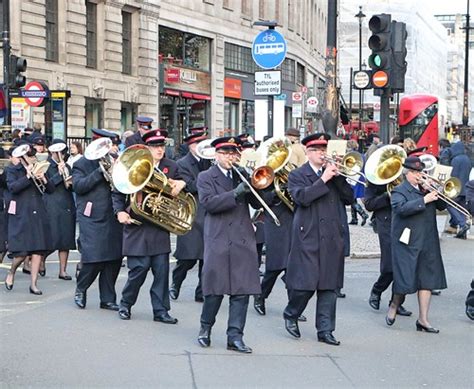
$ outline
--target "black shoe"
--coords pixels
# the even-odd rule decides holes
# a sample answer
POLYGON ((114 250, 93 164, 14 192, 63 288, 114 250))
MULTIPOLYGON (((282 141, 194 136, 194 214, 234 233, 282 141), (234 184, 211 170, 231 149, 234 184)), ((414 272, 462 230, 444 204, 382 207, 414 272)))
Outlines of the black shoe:
POLYGON ((345 298, 346 296, 346 294, 341 292, 341 291, 342 290, 338 289, 334 292, 336 292, 336 297, 339 298, 345 298))
POLYGON ((358 220, 353 219, 347 224, 352 225, 358 225, 358 220))
POLYGON ((31 274, 31 271, 26 269, 23 267, 22 270, 23 273, 26 274, 31 274))
POLYGON ((438 296, 442 293, 441 292, 440 290, 433 290, 431 291, 432 295, 437 296, 438 296))
POLYGON ((402 306, 400 305, 397 309, 397 315, 404 316, 411 316, 412 314, 412 312, 407 310, 402 306))
POLYGON ((177 287, 174 284, 170 287, 169 292, 170 298, 173 300, 177 300, 177 299, 179 295, 179 288, 175 288, 177 287))
POLYGON ((375 310, 379 310, 380 306, 380 304, 381 296, 373 292, 371 292, 371 294, 369 298, 369 305, 375 310))
POLYGON ((39 270, 39 274, 41 277, 45 277, 46 273, 46 268, 42 270, 39 270))
POLYGON ((266 314, 265 301, 261 295, 254 297, 254 308, 258 314, 263 316, 266 314))
POLYGON ((241 340, 235 340, 233 341, 228 341, 227 345, 227 349, 230 350, 239 352, 244 353, 252 353, 252 349, 250 347, 246 346, 244 342, 241 340))
POLYGON ((329 332, 327 332, 321 335, 318 334, 318 340, 319 342, 323 342, 327 344, 335 346, 339 346, 340 345, 340 341, 337 341, 335 337, 329 332))
POLYGON ((5 280, 5 288, 9 291, 11 291, 13 289, 13 285, 15 284, 11 283, 13 284, 8 284, 5 280))
POLYGON ((424 331, 430 333, 439 333, 439 329, 437 329, 433 327, 427 327, 423 325, 417 320, 416 323, 416 327, 417 331, 424 331))
POLYGON ((36 290, 32 289, 31 285, 29 288, 30 295, 31 294, 37 295, 41 295, 43 294, 41 290, 37 289, 36 290))
POLYGON ((395 317, 392 319, 388 317, 388 314, 385 318, 386 323, 388 326, 392 326, 395 322, 395 317))
POLYGON ((72 280, 72 277, 67 274, 65 275, 60 275, 59 274, 58 279, 64 280, 68 280, 66 281, 72 280))
POLYGON ((474 307, 469 305, 466 305, 466 309, 465 312, 467 316, 469 319, 474 320, 474 307))
POLYGON ((175 324, 179 321, 177 320, 179 319, 171 317, 167 312, 157 315, 155 315, 153 320, 159 322, 161 322, 167 324, 175 324))
POLYGON ((301 322, 306 322, 307 320, 306 316, 302 315, 301 314, 298 318, 298 321, 301 322))
POLYGON ((361 224, 361 226, 364 226, 366 223, 369 217, 370 216, 366 213, 365 213, 361 215, 362 219, 361 224))
POLYGON ((84 309, 86 306, 86 293, 78 292, 76 292, 74 299, 75 303, 79 308, 84 309))
POLYGON ((105 303, 101 302, 100 304, 100 308, 103 309, 115 311, 119 311, 119 305, 113 302, 109 302, 105 303))
POLYGON ((194 302, 204 302, 204 300, 203 296, 195 296, 194 300, 196 301, 194 302))
POLYGON ((130 308, 124 306, 120 306, 119 311, 118 309, 118 314, 120 318, 120 319, 125 320, 130 320, 131 316, 131 312, 130 308))
POLYGON ((455 238, 462 239, 467 239, 467 232, 470 228, 470 226, 471 225, 467 224, 461 228, 455 236, 455 238))
POLYGON ((211 336, 210 338, 211 332, 211 328, 209 327, 205 327, 201 325, 201 326, 198 337, 198 342, 200 346, 205 348, 210 347, 211 343, 211 336))
POLYGON ((301 336, 299 329, 297 320, 291 319, 286 319, 285 317, 285 327, 289 334, 296 338, 300 338, 301 336))

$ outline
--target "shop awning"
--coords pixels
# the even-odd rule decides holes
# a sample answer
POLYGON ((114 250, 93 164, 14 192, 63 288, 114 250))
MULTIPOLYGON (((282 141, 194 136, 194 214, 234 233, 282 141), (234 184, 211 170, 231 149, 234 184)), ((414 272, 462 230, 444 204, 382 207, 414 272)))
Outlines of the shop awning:
POLYGON ((193 94, 189 92, 182 92, 182 97, 186 98, 191 99, 193 98, 193 94))
POLYGON ((211 100, 211 96, 200 94, 194 94, 193 92, 192 96, 194 99, 199 100, 205 100, 209 101, 211 100))
POLYGON ((178 97, 180 96, 180 92, 178 91, 168 89, 164 89, 164 94, 172 96, 176 96, 178 97))

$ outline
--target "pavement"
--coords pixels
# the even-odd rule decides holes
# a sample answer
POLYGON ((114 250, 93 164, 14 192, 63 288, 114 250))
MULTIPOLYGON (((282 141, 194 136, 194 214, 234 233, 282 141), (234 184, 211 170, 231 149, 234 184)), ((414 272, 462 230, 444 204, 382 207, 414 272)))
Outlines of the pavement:
MULTIPOLYGON (((19 272, 11 293, 0 284, 0 340, 2 355, 0 366, 0 388, 20 387, 141 388, 330 388, 375 388, 386 387, 409 388, 473 388, 474 347, 473 324, 464 314, 464 302, 473 273, 472 252, 474 248, 473 241, 442 237, 441 244, 449 288, 433 299, 430 314, 431 323, 442 331, 438 335, 416 332, 415 327, 417 304, 415 295, 408 296, 405 307, 416 313, 411 317, 398 317, 393 327, 388 327, 384 320, 390 293, 384 294, 380 311, 375 311, 368 306, 368 295, 379 270, 378 258, 350 258, 346 260, 344 291, 348 298, 338 300, 336 337, 343 343, 337 348, 318 342, 314 325, 315 299, 311 300, 305 313, 309 321, 300 325, 302 339, 294 339, 285 331, 282 312, 287 300, 283 283, 278 281, 267 302, 267 316, 259 316, 250 304, 244 340, 255 352, 249 356, 226 350, 226 324, 229 304, 225 298, 212 333, 212 346, 207 349, 200 348, 196 341, 202 305, 192 300, 197 279, 196 269, 192 270, 185 281, 178 301, 172 301, 171 314, 180 320, 176 326, 153 322, 149 293, 151 279, 149 275, 132 310, 132 321, 121 321, 115 312, 99 309, 97 282, 89 289, 87 309, 76 309, 73 300, 75 282, 57 279, 57 260, 48 260, 46 277, 40 279, 39 285, 45 295, 36 297, 28 293, 29 277, 19 272)), ((372 250, 375 236, 370 227, 350 226, 354 250, 372 250)), ((118 295, 126 282, 127 273, 123 267, 117 282, 118 295)), ((0 281, 5 279, 8 263, 0 266, 0 281)), ((78 256, 73 253, 69 270, 72 275, 78 256)))

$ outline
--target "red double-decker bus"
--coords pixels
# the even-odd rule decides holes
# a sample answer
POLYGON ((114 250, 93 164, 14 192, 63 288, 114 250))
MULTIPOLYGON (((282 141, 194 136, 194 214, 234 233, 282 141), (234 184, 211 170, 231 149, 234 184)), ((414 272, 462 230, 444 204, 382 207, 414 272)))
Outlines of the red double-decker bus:
POLYGON ((428 146, 427 152, 436 156, 438 155, 439 126, 438 123, 438 98, 432 95, 416 94, 415 95, 405 96, 400 100, 399 115, 398 119, 399 127, 399 133, 402 138, 411 138, 416 142, 418 147, 428 146))

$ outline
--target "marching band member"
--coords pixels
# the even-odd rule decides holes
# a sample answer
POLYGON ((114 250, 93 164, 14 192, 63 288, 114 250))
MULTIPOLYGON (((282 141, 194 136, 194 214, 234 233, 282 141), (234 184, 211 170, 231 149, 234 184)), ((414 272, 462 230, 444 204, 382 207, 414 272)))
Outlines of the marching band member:
MULTIPOLYGON (((76 216, 76 210, 74 200, 72 193, 71 174, 72 169, 64 162, 64 157, 67 147, 63 140, 59 139, 54 139, 51 145, 59 145, 63 146, 63 150, 54 152, 50 150, 50 155, 48 159, 50 165, 46 173, 47 178, 55 187, 55 191, 50 194, 45 194, 43 198, 48 215, 50 228, 52 239, 51 250, 58 250, 59 260, 59 273, 58 278, 64 280, 69 280, 73 279, 66 272, 69 251, 76 248, 75 238, 76 216), (61 153, 61 158, 58 154, 61 153), (69 177, 68 181, 65 180, 69 177)), ((44 259, 45 262, 47 256, 44 259)))
POLYGON ((153 119, 149 117, 143 116, 137 116, 136 118, 137 130, 134 134, 126 138, 125 142, 125 146, 128 147, 134 144, 145 144, 142 138, 147 132, 151 130, 153 121, 153 119))
POLYGON ((45 193, 53 193, 54 185, 47 178, 43 172, 39 172, 33 177, 32 169, 36 159, 36 151, 30 144, 28 152, 22 157, 25 163, 13 164, 7 167, 7 184, 11 197, 8 209, 8 248, 14 257, 9 272, 5 281, 6 290, 12 290, 16 270, 27 256, 31 256, 31 283, 29 290, 31 294, 41 295, 42 291, 37 288, 37 280, 42 258, 50 248, 51 240, 47 213, 42 198, 43 194, 33 182, 33 179, 44 187, 45 193))
POLYGON ((297 320, 317 290, 316 321, 319 341, 332 345, 340 345, 332 333, 335 328, 336 304, 336 289, 343 286, 344 251, 343 228, 339 210, 341 201, 348 206, 352 201, 353 194, 350 186, 343 177, 338 175, 337 166, 325 162, 324 157, 328 141, 320 138, 322 134, 312 134, 303 139, 302 143, 306 146, 307 163, 289 174, 288 189, 295 203, 295 209, 292 229, 291 246, 287 268, 286 283, 289 290, 289 302, 284 311, 285 327, 292 336, 299 338, 300 334, 297 320))
MULTIPOLYGON (((153 281, 150 291, 154 320, 168 324, 176 324, 179 320, 170 316, 168 312, 170 308, 169 291, 169 255, 171 248, 169 232, 145 220, 139 225, 132 224, 131 217, 136 218, 135 214, 129 210, 125 195, 114 192, 114 208, 118 221, 124 225, 123 240, 123 255, 127 256, 127 265, 129 269, 128 278, 123 290, 119 311, 119 317, 124 320, 129 320, 131 316, 131 307, 136 303, 140 289, 143 284, 150 268, 153 274, 153 281)), ((157 129, 148 132, 143 136, 143 140, 151 151, 154 163, 169 179, 169 183, 173 188, 173 195, 177 196, 186 185, 184 181, 180 180, 177 163, 164 157, 165 151, 165 141, 168 134, 166 130, 157 129)))
POLYGON ((202 171, 207 170, 211 165, 211 161, 206 159, 200 159, 196 153, 196 149, 199 142, 207 138, 206 132, 197 132, 184 139, 189 148, 188 154, 177 161, 179 167, 180 175, 186 183, 186 190, 196 198, 197 210, 191 231, 186 234, 177 236, 176 250, 173 256, 178 260, 172 274, 172 284, 169 291, 171 299, 175 300, 178 298, 182 283, 186 277, 188 271, 193 268, 196 263, 199 263, 198 278, 199 280, 196 288, 194 297, 196 302, 203 302, 201 279, 203 251, 204 251, 203 233, 204 217, 205 211, 202 205, 199 203, 196 184, 198 174, 202 171))
POLYGON ((394 324, 398 308, 401 303, 403 295, 418 292, 419 314, 416 324, 416 330, 432 333, 439 333, 438 329, 432 327, 428 319, 428 314, 432 289, 443 289, 447 287, 446 278, 441 253, 436 218, 436 209, 442 210, 447 206, 442 200, 438 200, 438 193, 434 191, 426 193, 422 187, 422 172, 426 165, 417 157, 410 156, 403 162, 405 180, 391 192, 392 220, 391 236, 392 240, 392 260, 394 284, 393 289, 394 294, 386 318, 386 323, 390 326, 394 324))
POLYGON ((260 294, 261 290, 259 280, 255 235, 250 219, 248 206, 249 202, 255 207, 259 208, 260 204, 254 204, 255 198, 249 195, 249 190, 245 182, 240 182, 232 167, 238 152, 239 140, 232 137, 222 137, 214 140, 211 145, 216 149, 216 165, 199 174, 197 184, 199 199, 206 211, 204 226, 204 262, 202 274, 202 281, 204 301, 201 317, 201 326, 197 342, 203 347, 209 347, 211 343, 211 331, 225 293, 230 295, 230 302, 227 332, 227 349, 250 354, 253 350, 242 341, 250 294, 260 294))
MULTIPOLYGON (((122 227, 114 216, 110 185, 105 178, 98 160, 89 160, 84 157, 74 163, 72 174, 73 178, 73 188, 76 194, 77 216, 80 232, 78 243, 81 259, 82 267, 78 275, 74 301, 79 308, 85 309, 87 300, 87 290, 99 274, 100 308, 117 311, 115 284, 120 270, 122 259, 122 227)), ((92 129, 93 138, 107 137, 112 138, 117 134, 101 129, 92 129)))

